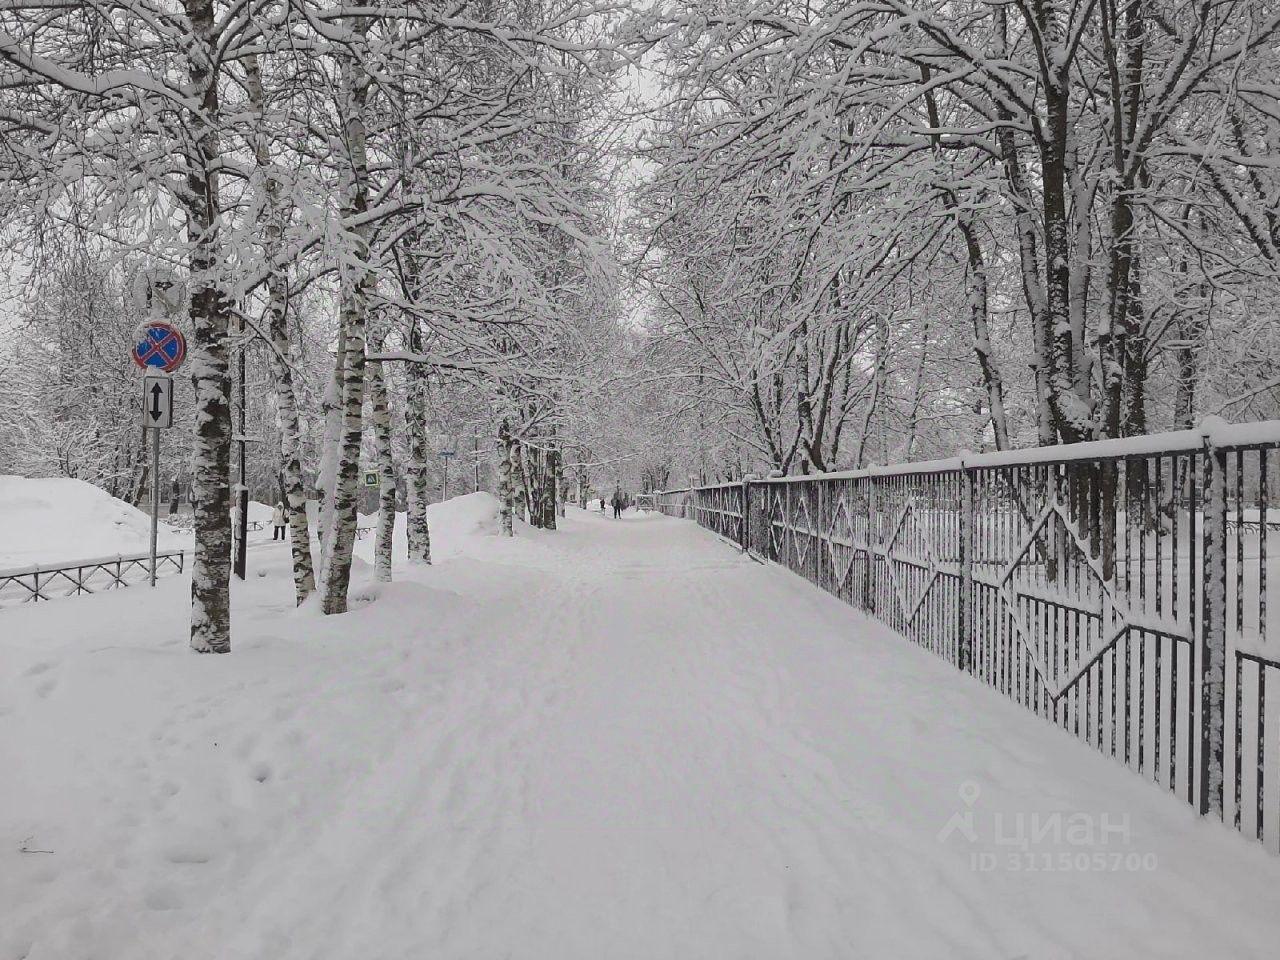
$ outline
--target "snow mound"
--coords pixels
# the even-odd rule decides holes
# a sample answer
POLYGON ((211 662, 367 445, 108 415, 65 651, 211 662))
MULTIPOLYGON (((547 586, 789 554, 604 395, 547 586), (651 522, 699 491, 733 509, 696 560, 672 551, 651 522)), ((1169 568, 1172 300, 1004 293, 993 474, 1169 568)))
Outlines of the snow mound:
POLYGON ((274 506, 256 501, 250 499, 248 507, 248 519, 251 521, 257 521, 266 524, 270 524, 274 511, 274 506))
MULTIPOLYGON (((65 478, 32 479, 10 475, 0 475, 0 569, 5 569, 143 552, 149 549, 150 518, 146 513, 84 481, 65 478)), ((183 547, 185 540, 162 522, 160 526, 159 543, 162 549, 183 547)))
POLYGON ((437 530, 448 537, 475 535, 497 535, 500 531, 500 501, 493 495, 487 492, 477 492, 456 497, 427 506, 428 523, 434 537, 437 530))
MULTIPOLYGON (((433 561, 439 561, 468 553, 467 541, 475 542, 474 538, 496 537, 500 534, 500 503, 496 497, 486 491, 458 496, 439 503, 428 504, 427 515, 433 561)), ((398 510, 393 538, 393 556, 398 562, 407 556, 407 515, 398 510)), ((355 548, 356 557, 372 564, 375 547, 375 536, 371 534, 357 540, 355 548)), ((377 527, 377 513, 359 515, 358 522, 359 527, 377 527)))

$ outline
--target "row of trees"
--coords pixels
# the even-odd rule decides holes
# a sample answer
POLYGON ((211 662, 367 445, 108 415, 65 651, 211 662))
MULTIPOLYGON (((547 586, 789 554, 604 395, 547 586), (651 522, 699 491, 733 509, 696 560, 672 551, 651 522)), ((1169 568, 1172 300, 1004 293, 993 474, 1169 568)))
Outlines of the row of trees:
MULTIPOLYGON (((271 407, 274 442, 264 454, 283 491, 291 526, 296 599, 316 601, 330 615, 346 610, 362 458, 381 473, 376 575, 389 579, 397 486, 405 488, 410 559, 430 562, 427 504, 439 403, 464 408, 448 416, 501 439, 496 458, 510 517, 519 496, 535 524, 555 524, 556 487, 588 463, 595 400, 608 381, 594 360, 599 345, 620 339, 617 271, 612 264, 614 98, 618 9, 608 0, 502 0, 343 5, 301 0, 63 3, 52 0, 2 0, 0 8, 0 206, 12 261, 31 278, 25 318, 33 348, 60 357, 68 398, 42 398, 53 415, 43 428, 72 438, 84 477, 128 496, 140 488, 132 388, 122 363, 143 311, 138 284, 179 283, 190 350, 190 465, 196 546, 192 582, 191 645, 204 653, 230 650, 231 455, 236 412, 271 407), (73 400, 69 393, 88 383, 118 407, 105 434, 92 392, 73 400), (245 398, 232 396, 232 366, 244 365, 245 398), (316 531, 306 507, 313 494, 320 501, 316 531), (95 425, 83 437, 67 425, 95 425)), ((34 452, 38 424, 10 428, 20 447, 34 452)), ((30 398, 33 378, 24 374, 9 389, 30 398)), ((14 371, 33 369, 16 355, 14 371)))
POLYGON ((28 278, 24 347, 7 357, 0 397, 14 414, 1 428, 14 469, 75 474, 131 497, 146 483, 124 352, 142 315, 148 278, 179 282, 192 349, 189 454, 197 543, 191 641, 197 650, 227 650, 232 429, 264 436, 248 479, 280 486, 294 531, 295 595, 335 614, 346 607, 362 460, 381 475, 377 574, 388 578, 397 491, 406 508, 410 558, 429 561, 428 492, 436 483, 435 437, 483 433, 508 532, 516 512, 551 526, 559 503, 620 477, 652 488, 761 470, 812 472, 988 447, 1074 442, 1190 425, 1206 412, 1241 418, 1274 415, 1280 280, 1280 11, 1248 0, 884 0, 831 4, 790 0, 456 0, 328 6, 313 0, 124 0, 107 6, 46 0, 0 0, 0 223, 13 272, 28 278), (620 108, 626 78, 649 103, 633 125, 620 108), (51 389, 35 361, 53 354, 61 364, 51 389), (233 364, 244 372, 245 397, 231 395, 233 364))
POLYGON ((636 197, 641 277, 656 304, 651 326, 662 369, 691 407, 715 409, 728 426, 717 463, 797 472, 855 466, 970 448, 1072 442, 1188 426, 1206 412, 1246 417, 1274 414, 1277 282, 1280 278, 1280 8, 1247 0, 877 0, 849 3, 672 1, 657 5, 646 29, 657 104, 643 147, 648 173, 636 197))

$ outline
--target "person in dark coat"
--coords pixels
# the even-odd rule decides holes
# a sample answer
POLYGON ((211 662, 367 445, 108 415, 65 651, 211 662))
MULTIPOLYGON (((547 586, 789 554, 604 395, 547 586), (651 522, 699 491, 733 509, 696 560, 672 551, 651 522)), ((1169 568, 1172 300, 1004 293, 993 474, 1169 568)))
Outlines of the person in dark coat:
POLYGON ((624 504, 624 498, 622 493, 620 487, 616 487, 612 499, 613 515, 616 520, 621 517, 624 504))

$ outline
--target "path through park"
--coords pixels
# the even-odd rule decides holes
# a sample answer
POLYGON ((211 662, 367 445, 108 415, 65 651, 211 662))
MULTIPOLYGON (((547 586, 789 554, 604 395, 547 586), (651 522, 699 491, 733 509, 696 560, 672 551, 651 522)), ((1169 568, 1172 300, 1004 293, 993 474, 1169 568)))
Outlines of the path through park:
POLYGON ((238 647, 229 658, 195 658, 185 649, 183 579, 136 589, 0 613, 0 746, 3 757, 0 957, 251 958, 766 958, 1270 955, 1280 935, 1280 861, 942 663, 780 569, 756 563, 692 523, 644 514, 616 521, 572 509, 558 532, 523 531, 513 542, 495 536, 483 493, 439 518, 435 566, 399 569, 395 585, 359 589, 363 602, 342 618, 288 610, 287 555, 270 550, 236 598, 238 647))

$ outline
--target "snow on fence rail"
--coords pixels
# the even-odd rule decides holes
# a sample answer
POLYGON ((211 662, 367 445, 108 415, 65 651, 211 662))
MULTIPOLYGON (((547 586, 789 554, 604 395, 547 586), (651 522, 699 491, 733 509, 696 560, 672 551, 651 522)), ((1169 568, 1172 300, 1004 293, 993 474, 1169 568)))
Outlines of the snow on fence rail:
POLYGON ((1220 818, 1276 851, 1280 845, 1280 604, 1270 593, 1280 581, 1280 509, 1275 510, 1280 421, 1234 427, 1215 422, 1196 431, 958 458, 845 473, 757 480, 657 493, 661 512, 694 520, 766 560, 780 563, 1192 804, 1202 813, 1220 818))
MULTIPOLYGON (((150 578, 150 553, 129 554, 57 564, 29 566, 0 571, 0 607, 69 597, 122 587, 150 578)), ((184 572, 185 550, 170 550, 157 553, 157 577, 184 572)), ((375 530, 374 525, 356 528, 356 538, 360 540, 375 530)), ((263 523, 251 520, 249 530, 262 530, 263 523)))
MULTIPOLYGON (((114 589, 150 578, 150 553, 142 553, 76 561, 68 564, 38 565, 0 571, 0 606, 43 601, 114 589)), ((183 572, 185 560, 185 550, 160 551, 157 555, 157 576, 183 572)))

